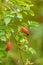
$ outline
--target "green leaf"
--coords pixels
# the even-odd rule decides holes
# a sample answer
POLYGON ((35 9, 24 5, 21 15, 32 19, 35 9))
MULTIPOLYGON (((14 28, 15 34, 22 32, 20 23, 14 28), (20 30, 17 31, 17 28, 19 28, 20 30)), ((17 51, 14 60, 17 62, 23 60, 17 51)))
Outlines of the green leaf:
POLYGON ((17 13, 17 17, 18 19, 22 19, 23 17, 21 13, 17 13))
POLYGON ((11 20, 11 18, 5 18, 5 20, 4 21, 7 26, 10 22, 11 20))
POLYGON ((0 36, 4 35, 6 33, 2 30, 0 30, 0 36))
POLYGON ((4 37, 6 36, 1 36, 3 37, 0 37, 1 41, 5 41, 8 40, 4 37))
POLYGON ((29 50, 32 54, 36 54, 36 51, 32 48, 30 46, 29 50))
POLYGON ((35 27, 39 26, 39 23, 34 21, 28 21, 28 24, 31 26, 37 26, 35 27))
POLYGON ((32 16, 35 16, 34 12, 31 10, 29 10, 29 14, 32 16))

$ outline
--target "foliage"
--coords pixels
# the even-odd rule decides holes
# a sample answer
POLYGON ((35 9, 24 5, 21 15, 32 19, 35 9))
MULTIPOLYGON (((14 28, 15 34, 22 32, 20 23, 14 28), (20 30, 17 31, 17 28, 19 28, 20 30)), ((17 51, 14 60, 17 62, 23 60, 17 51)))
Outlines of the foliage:
MULTIPOLYGON (((36 62, 38 52, 35 51, 37 51, 38 48, 37 46, 37 49, 35 48, 34 43, 33 45, 34 47, 30 46, 32 45, 30 44, 35 42, 36 43, 37 42, 38 44, 38 40, 36 40, 40 38, 42 32, 39 31, 41 30, 40 24, 34 21, 30 21, 29 18, 29 16, 34 17, 35 15, 33 11, 31 9, 32 6, 33 8, 34 4, 31 4, 33 3, 29 0, 0 0, 0 64, 2 64, 3 65, 4 62, 4 65, 8 65, 12 64, 10 65, 15 65, 13 64, 18 65, 32 65, 33 64, 34 65, 36 62), (13 43, 11 44, 12 46, 10 51, 6 51, 6 49, 7 41, 9 41, 13 43), (22 32, 24 31, 21 31, 20 27, 23 26, 29 31, 29 35, 28 35, 24 33, 22 32), (36 32, 40 32, 39 34, 36 32), (39 37, 35 36, 38 35, 39 37)), ((39 43, 38 45, 40 45, 39 43)))

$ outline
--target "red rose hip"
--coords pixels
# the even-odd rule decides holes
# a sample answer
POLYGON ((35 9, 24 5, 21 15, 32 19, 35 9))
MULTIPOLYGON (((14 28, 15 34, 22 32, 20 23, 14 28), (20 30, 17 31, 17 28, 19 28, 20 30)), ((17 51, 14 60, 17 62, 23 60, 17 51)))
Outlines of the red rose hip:
POLYGON ((6 51, 9 51, 11 48, 11 42, 9 41, 7 42, 6 51))
POLYGON ((28 30, 23 26, 21 26, 21 30, 26 34, 29 34, 28 30))

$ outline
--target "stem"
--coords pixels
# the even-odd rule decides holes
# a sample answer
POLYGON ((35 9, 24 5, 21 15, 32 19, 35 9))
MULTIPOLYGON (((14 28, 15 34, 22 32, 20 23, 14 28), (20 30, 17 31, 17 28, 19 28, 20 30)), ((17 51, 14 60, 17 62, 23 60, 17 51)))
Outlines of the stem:
POLYGON ((24 64, 21 53, 20 48, 19 51, 20 55, 23 65, 24 65, 24 64))
MULTIPOLYGON (((18 48, 18 44, 16 43, 17 45, 17 47, 19 51, 21 60, 22 60, 23 65, 24 65, 24 64, 21 53, 20 49, 18 48)), ((15 38, 16 42, 18 42, 17 41, 15 38)))
MULTIPOLYGON (((24 65, 23 59, 22 59, 21 50, 19 48, 17 43, 18 43, 17 40, 15 39, 15 36, 14 38, 16 42, 17 48, 18 48, 20 55, 20 58, 21 58, 23 65, 24 65)), ((14 36, 14 35, 13 35, 14 36)))

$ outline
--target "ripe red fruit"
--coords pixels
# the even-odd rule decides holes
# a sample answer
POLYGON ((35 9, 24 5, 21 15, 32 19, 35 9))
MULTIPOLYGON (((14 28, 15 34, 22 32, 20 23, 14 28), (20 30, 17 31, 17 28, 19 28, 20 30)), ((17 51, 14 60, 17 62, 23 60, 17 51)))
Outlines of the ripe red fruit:
POLYGON ((7 43, 6 51, 9 51, 11 48, 11 42, 9 40, 7 43))
POLYGON ((23 26, 21 26, 21 30, 26 34, 29 34, 28 30, 23 26))

